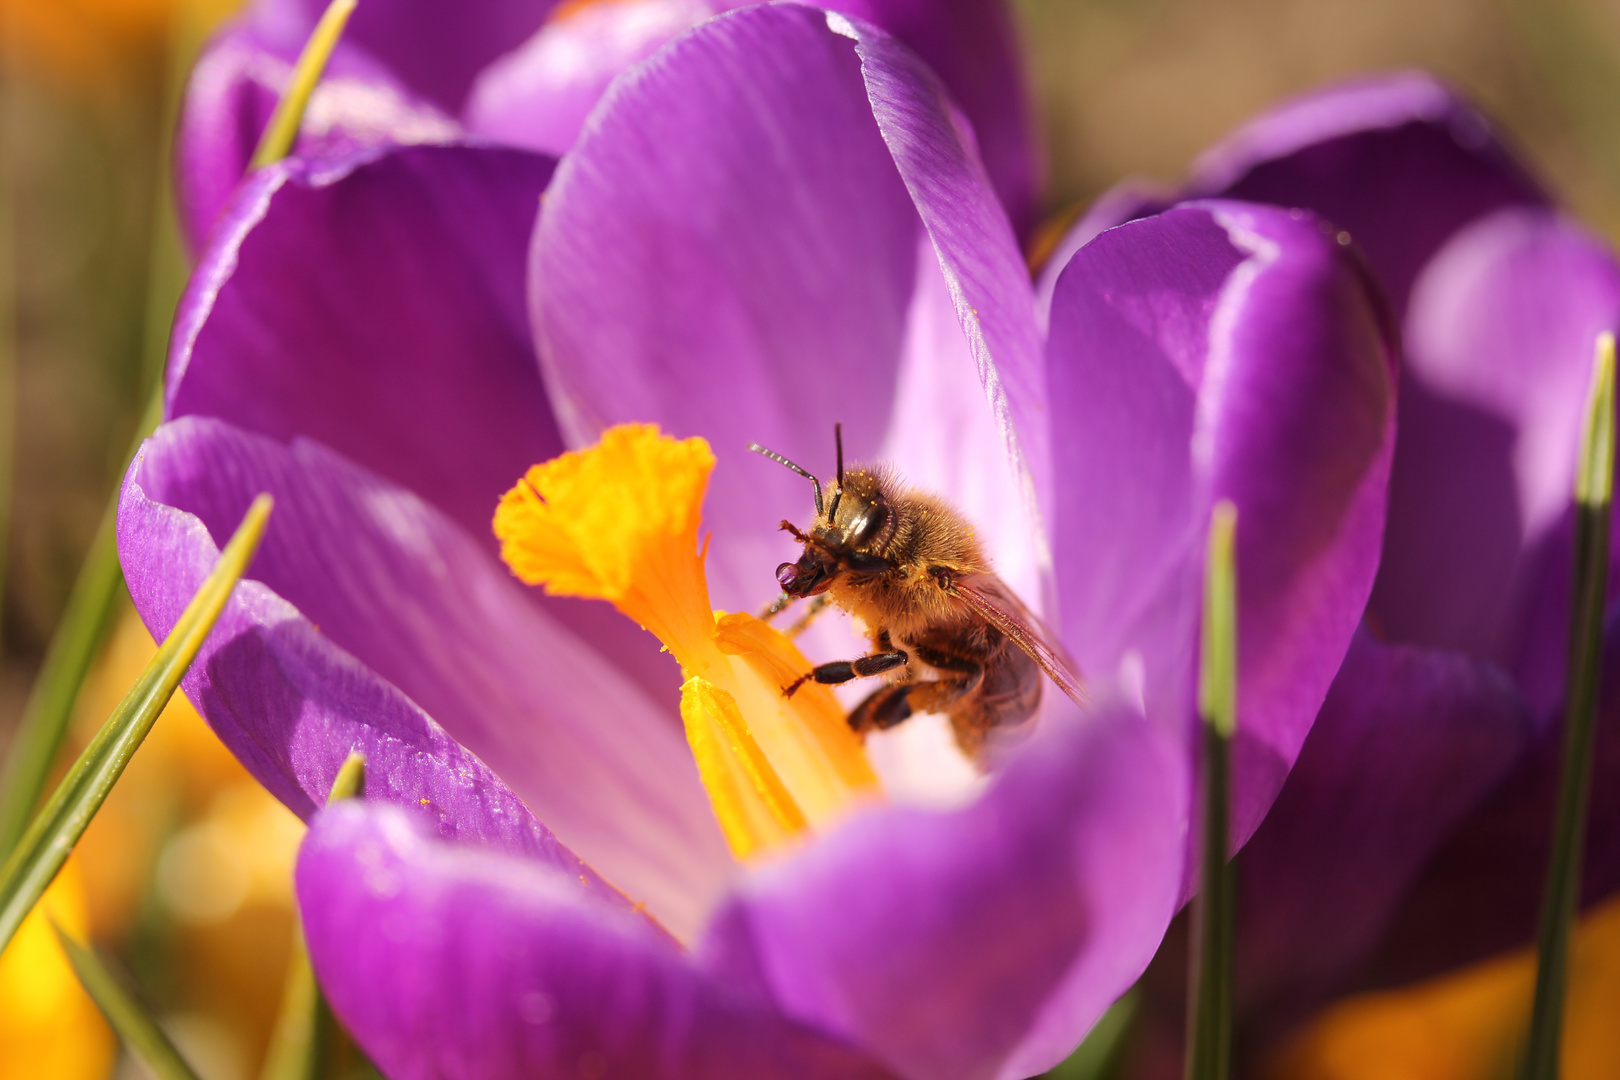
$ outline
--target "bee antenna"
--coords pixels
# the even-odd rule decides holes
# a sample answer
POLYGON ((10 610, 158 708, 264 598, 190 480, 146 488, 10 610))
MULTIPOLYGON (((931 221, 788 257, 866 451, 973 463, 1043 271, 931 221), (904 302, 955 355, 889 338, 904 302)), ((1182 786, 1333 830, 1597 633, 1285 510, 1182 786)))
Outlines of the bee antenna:
POLYGON ((844 464, 841 431, 841 423, 835 422, 836 470, 836 474, 838 487, 834 494, 829 512, 827 516, 830 522, 834 518, 841 498, 844 481, 844 464))
POLYGON ((749 443, 747 450, 758 453, 788 468, 799 475, 811 481, 813 486, 816 509, 818 516, 823 512, 822 490, 819 480, 805 469, 778 453, 768 449, 757 443, 749 443))

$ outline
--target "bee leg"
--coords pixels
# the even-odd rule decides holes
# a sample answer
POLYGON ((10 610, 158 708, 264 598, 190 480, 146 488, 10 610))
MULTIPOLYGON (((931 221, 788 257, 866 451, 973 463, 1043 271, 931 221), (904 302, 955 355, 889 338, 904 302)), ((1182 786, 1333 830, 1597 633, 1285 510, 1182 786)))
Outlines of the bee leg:
POLYGON ((824 594, 814 598, 805 613, 784 631, 785 636, 791 639, 796 637, 803 632, 828 605, 828 597, 824 594))
POLYGON ((862 701, 849 715, 849 724, 856 733, 863 735, 872 730, 888 730, 912 715, 913 711, 909 698, 910 684, 894 684, 879 689, 862 701))
POLYGON ((768 623, 773 617, 792 604, 795 598, 783 592, 769 605, 761 611, 758 617, 761 621, 768 623))
POLYGON ((877 675, 905 665, 909 655, 900 649, 887 652, 873 654, 850 661, 840 661, 825 663, 817 666, 784 689, 784 696, 791 697, 802 684, 809 681, 830 685, 842 684, 855 678, 877 675))

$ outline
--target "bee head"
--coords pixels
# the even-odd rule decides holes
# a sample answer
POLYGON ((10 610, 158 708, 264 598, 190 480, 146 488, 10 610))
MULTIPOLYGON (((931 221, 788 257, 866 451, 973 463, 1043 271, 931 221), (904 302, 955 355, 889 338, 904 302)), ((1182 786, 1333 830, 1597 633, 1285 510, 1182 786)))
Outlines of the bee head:
POLYGON ((825 514, 819 514, 812 528, 812 536, 831 551, 843 556, 863 555, 880 556, 894 532, 891 511, 881 478, 869 470, 857 468, 842 477, 825 514))
POLYGON ((881 555, 893 534, 895 523, 884 492, 884 480, 875 472, 860 467, 845 471, 840 426, 835 424, 837 463, 836 481, 831 500, 824 503, 820 480, 803 468, 756 443, 749 447, 812 481, 817 514, 807 535, 785 521, 782 525, 806 546, 796 563, 782 563, 777 569, 776 580, 786 595, 806 598, 824 592, 843 574, 873 575, 892 569, 892 564, 881 555))

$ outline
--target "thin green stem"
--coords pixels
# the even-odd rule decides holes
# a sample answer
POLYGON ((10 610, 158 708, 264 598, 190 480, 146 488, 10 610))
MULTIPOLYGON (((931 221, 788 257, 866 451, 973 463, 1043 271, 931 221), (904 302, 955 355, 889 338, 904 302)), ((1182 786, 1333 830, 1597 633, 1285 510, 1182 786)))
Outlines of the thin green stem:
POLYGON ((61 867, 175 691, 252 558, 265 527, 271 504, 268 494, 257 497, 217 563, 147 667, 50 796, 0 870, 0 951, 5 947, 61 867))
POLYGON ((167 1035, 141 1003, 140 998, 113 970, 94 949, 76 940, 60 927, 53 925, 56 935, 78 979, 130 1052, 142 1062, 157 1080, 200 1080, 167 1035))
POLYGON ((1615 340, 1610 333, 1599 335, 1576 480, 1575 579, 1569 636, 1563 752, 1559 792, 1538 934, 1537 978, 1521 1076, 1525 1080, 1553 1080, 1558 1076, 1570 936, 1577 912, 1591 780, 1614 476, 1615 428, 1615 340))
POLYGON ((316 983, 300 923, 295 925, 289 963, 280 1009, 259 1080, 317 1080, 322 1074, 323 1062, 329 1057, 333 1020, 316 983))
POLYGON ((1234 879, 1228 853, 1230 782, 1229 777, 1230 743, 1236 728, 1236 590, 1235 550, 1236 509, 1225 500, 1216 506, 1210 522, 1206 569, 1199 685, 1201 822, 1201 889, 1194 901, 1192 922, 1193 940, 1185 1069, 1187 1080, 1226 1080, 1230 1070, 1234 957, 1234 879))
POLYGON ((280 160, 290 153, 295 142, 309 101, 356 5, 356 0, 331 0, 295 64, 288 84, 257 147, 249 167, 251 171, 280 160))

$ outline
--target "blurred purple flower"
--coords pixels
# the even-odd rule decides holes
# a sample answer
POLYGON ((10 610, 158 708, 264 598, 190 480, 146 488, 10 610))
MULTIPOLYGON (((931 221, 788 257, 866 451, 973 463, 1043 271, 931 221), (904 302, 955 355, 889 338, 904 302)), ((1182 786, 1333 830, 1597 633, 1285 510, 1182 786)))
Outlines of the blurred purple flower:
MULTIPOLYGON (((1295 100, 1247 124, 1203 156, 1179 196, 1128 183, 1104 198, 1060 248, 1070 252, 1112 225, 1187 198, 1241 198, 1312 209, 1334 223, 1364 254, 1401 323, 1403 356, 1397 442, 1381 565, 1364 623, 1276 806, 1240 859, 1239 979, 1241 1004, 1260 1037, 1278 1032, 1334 991, 1408 981, 1529 941, 1539 900, 1557 774, 1571 570, 1571 497, 1581 413, 1599 331, 1620 329, 1620 267, 1608 246, 1559 213, 1477 113, 1445 86, 1422 74, 1398 74, 1347 84, 1295 100)), ((1620 885, 1620 640, 1610 634, 1584 889, 1590 903, 1620 885)), ((1181 981, 1171 962, 1166 985, 1181 981)))
MULTIPOLYGON (((1051 292, 1051 340, 1042 342, 1029 275, 970 130, 919 57, 873 26, 797 5, 771 5, 708 21, 622 75, 561 159, 484 145, 385 146, 340 160, 295 158, 250 177, 222 216, 181 309, 171 359, 166 421, 129 469, 119 513, 120 550, 135 604, 155 633, 168 629, 252 495, 273 492, 277 519, 184 687, 229 747, 310 826, 297 882, 310 953, 337 1012, 390 1077, 789 1076, 1022 1077, 1056 1063, 1143 969, 1189 890, 1189 755, 1203 530, 1216 499, 1239 506, 1241 712, 1234 842, 1253 832, 1282 784, 1350 642, 1376 573, 1394 428, 1391 334, 1365 271, 1315 215, 1215 199, 1114 230, 1073 258, 1051 292), (775 521, 807 514, 803 482, 742 450, 755 438, 804 461, 823 461, 837 419, 855 456, 887 459, 970 514, 1010 583, 1049 614, 1088 673, 1100 708, 1083 722, 1052 692, 1038 733, 953 807, 895 804, 866 811, 796 852, 745 870, 728 857, 679 731, 674 673, 647 636, 602 606, 545 597, 516 583, 496 558, 488 521, 497 498, 527 466, 628 419, 708 438, 719 460, 707 505, 709 585, 720 608, 758 607, 785 552, 775 521), (315 812, 349 751, 367 756, 366 801, 315 812)), ((897 790, 929 766, 922 718, 873 753, 897 790)))
MULTIPOLYGON (((449 4, 431 0, 367 0, 357 8, 307 111, 297 149, 304 157, 337 159, 366 148, 390 144, 442 144, 471 138, 559 155, 571 147, 591 109, 615 76, 688 29, 747 0, 603 0, 558 4, 556 0, 475 0, 449 4)), ((937 73, 974 129, 992 183, 1020 232, 1034 224, 1041 167, 1011 16, 1002 0, 842 0, 827 7, 873 23, 912 47, 937 73)), ((178 139, 180 198, 186 232, 199 251, 238 182, 290 74, 291 66, 325 5, 325 0, 253 0, 246 13, 211 42, 195 68, 186 94, 178 139)))

